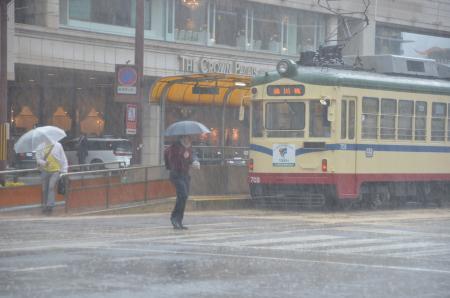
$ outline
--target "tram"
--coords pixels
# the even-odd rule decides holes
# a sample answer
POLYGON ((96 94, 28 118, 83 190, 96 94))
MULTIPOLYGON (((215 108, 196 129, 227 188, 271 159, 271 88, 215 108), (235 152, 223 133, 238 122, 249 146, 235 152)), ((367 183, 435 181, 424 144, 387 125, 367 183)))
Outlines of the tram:
POLYGON ((277 70, 254 78, 251 89, 249 170, 248 179, 252 199, 257 200, 270 198, 275 200, 290 199, 312 206, 339 203, 346 205, 353 203, 367 204, 372 207, 399 205, 412 200, 423 204, 434 203, 440 204, 449 197, 450 183, 450 78, 448 68, 446 78, 440 78, 441 67, 434 60, 410 58, 395 56, 374 56, 351 58, 352 67, 344 65, 333 66, 313 63, 296 62, 284 59, 278 63, 277 70), (355 60, 359 66, 357 70, 354 66, 355 60))

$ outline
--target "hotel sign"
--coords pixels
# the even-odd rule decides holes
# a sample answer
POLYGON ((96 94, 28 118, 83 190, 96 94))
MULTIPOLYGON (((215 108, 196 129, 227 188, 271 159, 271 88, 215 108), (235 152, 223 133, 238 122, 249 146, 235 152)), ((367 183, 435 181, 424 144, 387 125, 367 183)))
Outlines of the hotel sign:
POLYGON ((225 60, 219 59, 214 59, 203 57, 179 56, 180 64, 180 70, 184 72, 199 73, 211 73, 234 74, 248 76, 254 76, 261 72, 267 71, 265 68, 259 67, 253 64, 240 61, 225 60))

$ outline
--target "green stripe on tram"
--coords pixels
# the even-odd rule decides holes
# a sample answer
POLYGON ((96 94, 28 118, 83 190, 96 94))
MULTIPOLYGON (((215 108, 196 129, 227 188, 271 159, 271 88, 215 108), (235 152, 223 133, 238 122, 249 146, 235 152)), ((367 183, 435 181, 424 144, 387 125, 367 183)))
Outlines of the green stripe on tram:
MULTIPOLYGON (((387 75, 360 71, 343 70, 321 67, 299 67, 295 76, 288 78, 296 81, 309 84, 327 86, 338 86, 354 88, 383 90, 414 93, 421 93, 443 95, 450 95, 450 81, 446 81, 437 79, 429 79, 413 77, 387 75)), ((255 77, 252 82, 252 86, 272 83, 282 78, 277 72, 269 72, 264 75, 255 77)))

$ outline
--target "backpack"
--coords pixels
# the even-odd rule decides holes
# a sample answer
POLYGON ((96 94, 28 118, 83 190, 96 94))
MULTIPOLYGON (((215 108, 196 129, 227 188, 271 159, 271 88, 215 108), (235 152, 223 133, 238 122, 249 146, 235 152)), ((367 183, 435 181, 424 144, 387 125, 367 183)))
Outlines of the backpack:
POLYGON ((164 149, 164 158, 165 168, 168 170, 170 170, 170 160, 173 148, 173 145, 171 145, 164 149))

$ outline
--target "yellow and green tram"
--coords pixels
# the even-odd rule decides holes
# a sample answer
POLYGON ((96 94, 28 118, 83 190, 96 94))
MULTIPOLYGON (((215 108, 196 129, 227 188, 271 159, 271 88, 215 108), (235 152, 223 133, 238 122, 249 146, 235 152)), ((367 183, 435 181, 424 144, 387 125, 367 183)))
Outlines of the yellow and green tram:
POLYGON ((281 60, 277 66, 277 71, 269 72, 255 78, 252 83, 250 147, 248 180, 252 198, 290 198, 296 200, 311 200, 310 204, 324 204, 328 202, 364 202, 372 206, 399 204, 413 199, 419 202, 434 201, 440 203, 448 196, 450 184, 450 81, 442 79, 386 74, 348 69, 299 65, 291 60, 281 60))

